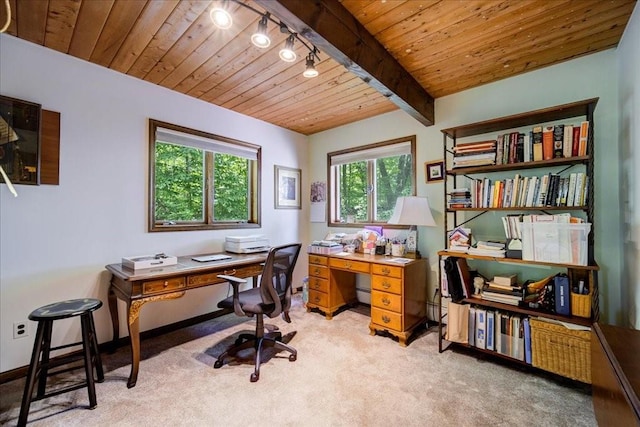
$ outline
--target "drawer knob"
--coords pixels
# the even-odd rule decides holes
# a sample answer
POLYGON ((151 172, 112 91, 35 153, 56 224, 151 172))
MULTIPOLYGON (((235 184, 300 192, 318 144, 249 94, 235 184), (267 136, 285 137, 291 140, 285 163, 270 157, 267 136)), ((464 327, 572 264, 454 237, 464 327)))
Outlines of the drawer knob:
POLYGON ((345 263, 345 267, 349 269, 353 268, 352 267, 352 264, 350 262, 346 262, 348 263, 345 263))
POLYGON ((314 282, 314 285, 315 289, 320 289, 320 287, 321 287, 319 282, 315 281, 317 282, 314 282))
POLYGON ((165 281, 163 285, 164 288, 168 287, 169 285, 168 281, 165 281))
POLYGON ((386 306, 388 306, 389 305, 391 301, 385 296, 384 298, 383 296, 382 303, 386 306))
POLYGON ((319 275, 320 273, 320 271, 317 267, 314 272, 314 274, 319 275))
POLYGON ((383 281, 382 286, 383 288, 388 289, 391 287, 391 284, 388 282, 387 281, 383 281))
POLYGON ((320 301, 320 297, 318 296, 317 295, 314 299, 316 303, 319 303, 320 301))
POLYGON ((385 267, 382 268, 382 273, 386 275, 390 274, 390 272, 391 272, 389 268, 385 267))
POLYGON ((382 321, 385 323, 389 323, 391 320, 388 316, 384 315, 382 317, 382 321))

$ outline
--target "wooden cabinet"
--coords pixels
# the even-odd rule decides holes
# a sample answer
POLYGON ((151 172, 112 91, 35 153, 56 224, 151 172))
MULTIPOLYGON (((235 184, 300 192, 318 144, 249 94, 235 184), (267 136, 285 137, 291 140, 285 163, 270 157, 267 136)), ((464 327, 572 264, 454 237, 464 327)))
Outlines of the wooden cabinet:
MULTIPOLYGON (((501 221, 500 215, 483 215, 489 212, 509 214, 551 214, 567 212, 582 218, 592 226, 586 241, 588 265, 557 263, 552 260, 538 261, 467 254, 444 250, 439 253, 440 261, 451 256, 465 258, 471 267, 489 280, 507 262, 511 272, 517 272, 521 282, 527 279, 538 279, 556 273, 568 274, 570 284, 583 280, 588 286, 591 295, 575 295, 574 305, 586 307, 586 312, 566 316, 517 305, 499 303, 471 297, 458 301, 481 310, 518 316, 520 319, 535 318, 557 320, 587 328, 598 319, 598 289, 597 272, 599 268, 594 258, 594 170, 593 166, 594 140, 594 110, 598 100, 596 98, 442 130, 444 139, 443 146, 446 169, 444 188, 445 222, 444 245, 448 246, 448 233, 459 226, 470 227, 474 236, 493 236, 502 228, 502 224, 492 224, 491 221, 501 221), (526 132, 537 126, 571 123, 588 122, 589 133, 586 142, 586 154, 540 160, 525 159, 521 162, 478 166, 454 167, 453 156, 459 143, 501 139, 497 135, 504 132, 512 134, 526 132), (471 188, 477 182, 486 181, 488 177, 495 180, 505 180, 514 173, 532 176, 551 174, 566 174, 571 170, 578 170, 587 180, 585 201, 572 206, 554 204, 537 206, 482 204, 477 199, 468 204, 447 202, 452 192, 459 194, 461 188, 471 188)), ((445 340, 446 320, 442 304, 447 302, 449 295, 441 295, 444 299, 439 303, 440 322, 439 349, 442 353, 445 340)), ((480 351, 505 357, 494 349, 472 347, 480 351)), ((564 375, 552 367, 537 366, 533 356, 535 367, 564 375)), ((584 382, 591 374, 584 371, 584 376, 577 378, 584 382)), ((504 230, 497 235, 504 240, 504 230)), ((531 348, 533 353, 541 348, 531 348)), ((443 272, 441 268, 440 276, 441 284, 443 272)), ((478 240, 492 240, 485 237, 478 240)))
POLYGON ((307 310, 316 309, 322 311, 327 319, 331 319, 336 311, 345 306, 357 302, 355 287, 357 274, 369 275, 371 279, 371 312, 370 333, 385 332, 398 338, 400 345, 406 346, 408 338, 416 328, 426 321, 426 283, 427 259, 418 259, 403 265, 395 264, 383 256, 356 254, 345 256, 324 256, 312 254, 309 257, 309 294, 307 310))

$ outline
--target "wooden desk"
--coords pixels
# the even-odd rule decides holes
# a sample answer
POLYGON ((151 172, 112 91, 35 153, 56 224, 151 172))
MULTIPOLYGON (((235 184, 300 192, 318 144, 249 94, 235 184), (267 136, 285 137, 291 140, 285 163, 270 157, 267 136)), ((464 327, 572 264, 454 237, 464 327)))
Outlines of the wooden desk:
POLYGON ((371 276, 371 319, 369 327, 371 336, 377 331, 385 331, 397 337, 401 346, 407 346, 407 340, 415 328, 426 322, 426 285, 427 259, 417 259, 405 264, 390 261, 392 258, 381 255, 355 254, 345 255, 323 255, 309 254, 309 295, 307 305, 307 311, 315 308, 325 313, 326 319, 332 319, 333 314, 341 307, 356 302, 355 279, 356 274, 365 274, 371 276))
POLYGON ((593 404, 597 422, 601 426, 640 426, 640 331, 597 323, 593 325, 591 349, 592 355, 592 384, 593 404))
POLYGON ((243 278, 256 277, 262 273, 262 264, 266 259, 266 253, 243 255, 233 254, 230 260, 208 262, 204 263, 193 261, 190 256, 179 257, 177 265, 139 270, 124 269, 121 264, 106 265, 106 269, 112 273, 109 290, 108 301, 113 328, 113 344, 119 337, 119 329, 117 299, 125 301, 127 305, 127 321, 131 345, 132 365, 127 387, 130 388, 135 386, 137 379, 140 358, 139 317, 140 311, 143 305, 150 302, 181 298, 188 290, 220 284, 227 282, 216 277, 221 274, 233 275, 243 278))

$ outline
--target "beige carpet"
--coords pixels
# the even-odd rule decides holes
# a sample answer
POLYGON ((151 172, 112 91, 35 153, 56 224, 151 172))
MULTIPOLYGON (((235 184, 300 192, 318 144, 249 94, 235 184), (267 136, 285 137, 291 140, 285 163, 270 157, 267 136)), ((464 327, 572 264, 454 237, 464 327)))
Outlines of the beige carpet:
MULTIPOLYGON (((116 353, 103 355, 106 381, 97 385, 98 408, 89 411, 86 388, 33 403, 28 421, 31 426, 243 426, 262 425, 311 426, 596 426, 588 387, 546 375, 533 374, 522 368, 509 366, 450 350, 439 355, 437 348, 437 329, 422 332, 408 347, 402 348, 390 337, 369 335, 367 316, 352 310, 341 312, 329 322, 319 313, 306 313, 297 295, 292 312, 293 323, 287 324, 278 318, 266 322, 279 325, 290 345, 298 349, 298 361, 289 362, 285 353, 277 354, 263 365, 259 382, 249 383, 252 368, 248 361, 226 364, 220 369, 212 369, 215 358, 240 332, 251 331, 252 323, 229 315, 142 342, 142 359, 137 386, 127 390, 126 381, 130 369, 128 348, 120 348, 116 353)), ((4 425, 16 425, 24 380, 17 380, 0 386, 0 422, 4 425)))

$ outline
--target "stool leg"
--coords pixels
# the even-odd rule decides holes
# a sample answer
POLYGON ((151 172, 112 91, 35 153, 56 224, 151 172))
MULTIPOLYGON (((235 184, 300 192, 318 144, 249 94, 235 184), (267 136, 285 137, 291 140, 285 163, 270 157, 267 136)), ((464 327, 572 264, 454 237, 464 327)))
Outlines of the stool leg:
POLYGON ((81 315, 82 345, 83 344, 84 361, 86 378, 90 406, 88 408, 93 409, 97 406, 97 402, 95 390, 95 383, 93 373, 93 367, 91 350, 90 323, 89 319, 92 315, 88 313, 81 315))
POLYGON ((104 374, 103 367, 99 350, 95 325, 92 313, 90 313, 88 317, 89 322, 91 339, 92 351, 94 358, 94 364, 97 378, 96 379, 97 382, 104 382, 104 374))
POLYGON ((26 426, 31 401, 39 368, 40 353, 42 348, 43 340, 45 333, 45 326, 43 321, 39 321, 38 324, 31 360, 28 370, 24 392, 22 400, 20 412, 18 420, 18 427, 26 426))
POLYGON ((42 397, 45 393, 49 368, 52 334, 53 320, 45 320, 43 321, 44 333, 41 351, 42 355, 40 362, 38 377, 39 377, 36 397, 42 397))

